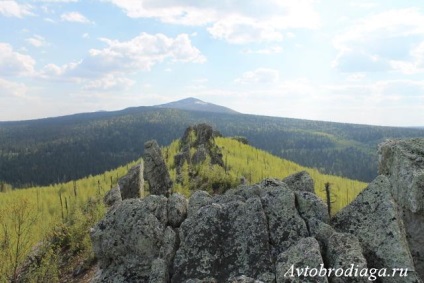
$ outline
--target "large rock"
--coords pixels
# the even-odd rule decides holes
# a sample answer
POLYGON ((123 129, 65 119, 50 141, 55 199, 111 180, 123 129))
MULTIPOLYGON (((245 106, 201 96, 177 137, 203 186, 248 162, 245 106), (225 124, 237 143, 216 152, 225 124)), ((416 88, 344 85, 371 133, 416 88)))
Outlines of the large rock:
POLYGON ((315 218, 311 218, 307 220, 311 236, 315 237, 320 244, 323 259, 326 266, 335 270, 340 268, 344 270, 352 269, 352 274, 346 274, 347 276, 336 277, 334 273, 329 276, 329 281, 333 283, 368 282, 366 277, 354 277, 354 268, 360 270, 367 267, 367 263, 365 257, 364 257, 362 248, 357 237, 352 234, 336 232, 331 226, 315 218))
POLYGON ((162 156, 160 148, 156 141, 152 140, 145 143, 144 146, 144 177, 147 181, 149 185, 150 190, 150 194, 168 196, 171 192, 173 184, 168 171, 165 163, 162 156))
POLYGON ((169 197, 167 206, 168 212, 168 221, 171 226, 175 228, 179 227, 183 221, 184 221, 187 216, 188 202, 186 198, 182 195, 177 193, 174 193, 169 197))
POLYGON ((248 199, 244 202, 236 195, 225 197, 210 198, 206 195, 193 195, 195 201, 189 200, 189 216, 182 224, 180 228, 180 246, 174 261, 174 271, 172 282, 184 282, 189 279, 203 279, 211 277, 220 282, 225 282, 231 278, 241 275, 245 275, 252 278, 256 278, 265 282, 273 282, 274 275, 271 260, 267 222, 267 218, 262 208, 261 200, 257 197, 248 199))
POLYGON ((368 267, 377 268, 408 268, 408 277, 399 278, 398 276, 380 278, 380 282, 421 282, 416 272, 408 245, 406 235, 401 216, 399 213, 397 205, 390 193, 391 187, 389 180, 384 176, 379 176, 348 206, 335 215, 333 219, 333 223, 337 230, 356 235, 360 242, 368 263, 368 267))
POLYGON ((328 282, 327 277, 323 276, 318 276, 320 269, 324 268, 324 263, 320 251, 320 247, 316 239, 310 237, 301 239, 298 243, 279 255, 276 264, 276 283, 292 283, 324 282, 328 282), (298 274, 297 270, 303 270, 302 274, 298 274), (316 269, 317 273, 314 273, 316 269))
POLYGON ((301 171, 301 172, 296 173, 287 177, 283 179, 283 182, 287 184, 292 190, 299 191, 307 191, 313 193, 314 193, 314 182, 309 173, 305 171, 301 171))
POLYGON ((368 278, 364 277, 354 277, 354 269, 361 270, 367 267, 367 262, 363 254, 362 248, 356 236, 346 233, 340 233, 334 232, 328 239, 325 252, 325 258, 327 265, 335 270, 340 269, 347 271, 352 268, 352 272, 343 276, 335 276, 335 274, 330 274, 330 282, 335 283, 357 283, 361 282, 365 283, 368 282, 368 278))
POLYGON ((296 207, 296 202, 295 193, 283 183, 279 184, 268 181, 266 182, 262 182, 263 186, 260 191, 262 204, 268 223, 270 242, 273 248, 272 252, 274 257, 287 249, 302 238, 310 236, 305 222, 300 215, 296 207))
POLYGON ((92 229, 91 236, 93 244, 93 249, 102 271, 99 282, 148 282, 151 273, 152 263, 159 255, 160 249, 162 245, 164 232, 164 226, 161 222, 145 205, 145 203, 138 199, 124 200, 116 210, 109 211, 104 218, 92 229))
POLYGON ((412 139, 408 140, 389 140, 379 145, 379 173, 387 176, 392 184, 392 195, 401 207, 404 222, 411 251, 413 256, 416 269, 422 278, 424 278, 424 139, 412 139))
MULTIPOLYGON (((202 123, 188 127, 185 132, 180 142, 180 152, 175 155, 174 160, 177 176, 176 180, 179 184, 183 182, 182 169, 185 163, 195 165, 203 163, 209 158, 210 164, 214 165, 215 164, 224 167, 221 150, 216 144, 214 140, 216 133, 210 125, 202 123)), ((194 179, 190 179, 190 183, 191 187, 198 188, 205 184, 194 179)))
POLYGON ((313 193, 305 191, 297 191, 295 192, 297 208, 301 217, 304 219, 308 219, 315 218, 325 223, 330 223, 330 217, 328 213, 328 209, 326 204, 317 196, 313 193))
POLYGON ((144 197, 144 190, 143 167, 143 162, 130 169, 126 175, 118 180, 118 184, 121 192, 122 199, 139 198, 144 197))
POLYGON ((409 209, 412 213, 418 213, 424 211, 424 139, 411 139, 409 140, 389 140, 379 145, 379 174, 386 175, 389 179, 393 187, 391 191, 394 198, 401 207, 409 209))
POLYGON ((104 197, 104 204, 107 206, 111 207, 115 207, 121 204, 122 202, 121 192, 119 186, 119 185, 112 188, 109 192, 108 191, 104 197))

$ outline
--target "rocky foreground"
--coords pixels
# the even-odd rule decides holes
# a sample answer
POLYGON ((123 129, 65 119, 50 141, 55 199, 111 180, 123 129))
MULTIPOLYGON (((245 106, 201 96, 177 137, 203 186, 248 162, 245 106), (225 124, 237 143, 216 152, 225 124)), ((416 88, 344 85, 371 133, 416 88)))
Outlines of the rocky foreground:
POLYGON ((325 203, 315 195, 313 181, 306 172, 300 172, 283 180, 267 179, 256 185, 244 185, 228 190, 225 194, 212 196, 203 191, 197 191, 188 199, 176 193, 171 193, 169 177, 165 173, 158 146, 155 142, 147 142, 144 168, 140 165, 132 170, 106 197, 106 203, 111 206, 105 218, 94 227, 91 234, 94 250, 102 272, 95 278, 95 282, 153 282, 157 283, 208 282, 369 282, 370 277, 303 276, 285 277, 292 266, 296 268, 348 268, 353 265, 356 269, 371 268, 386 268, 391 276, 392 268, 408 269, 407 277, 392 276, 378 278, 376 282, 422 282, 424 272, 424 139, 390 140, 380 145, 380 175, 349 205, 331 219, 325 203), (149 196, 142 198, 144 177, 152 189, 149 196))

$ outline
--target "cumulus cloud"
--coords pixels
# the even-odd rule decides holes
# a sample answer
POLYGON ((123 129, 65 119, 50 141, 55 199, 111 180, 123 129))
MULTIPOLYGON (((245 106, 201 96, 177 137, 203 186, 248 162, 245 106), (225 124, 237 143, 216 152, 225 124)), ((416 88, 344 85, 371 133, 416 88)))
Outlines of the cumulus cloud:
POLYGON ((13 17, 22 18, 25 16, 33 15, 34 14, 30 11, 32 10, 32 6, 27 4, 21 4, 15 1, 3 0, 4 1, 0 1, 0 14, 1 14, 7 17, 13 17))
POLYGON ((242 53, 245 54, 259 54, 268 55, 281 53, 283 52, 283 48, 279 46, 271 46, 266 48, 260 49, 255 49, 257 50, 251 49, 243 50, 242 53))
POLYGON ((259 83, 263 83, 267 84, 271 83, 275 83, 279 81, 279 71, 274 69, 264 68, 259 68, 255 70, 243 73, 241 77, 237 78, 234 82, 244 84, 259 83))
POLYGON ((83 89, 91 91, 91 90, 114 91, 128 90, 129 88, 135 84, 135 82, 134 81, 124 77, 118 76, 111 74, 107 74, 107 75, 103 77, 96 80, 89 80, 85 81, 83 85, 83 89))
POLYGON ((79 23, 86 24, 92 23, 91 22, 91 21, 85 17, 85 16, 78 12, 68 12, 61 15, 61 19, 62 21, 79 23))
POLYGON ((88 56, 82 60, 77 62, 73 62, 60 66, 53 64, 46 65, 41 71, 42 78, 57 80, 67 80, 77 82, 83 85, 85 89, 110 89, 118 87, 128 88, 135 83, 124 76, 141 71, 150 71, 152 67, 165 61, 178 62, 204 63, 206 59, 197 48, 192 45, 190 38, 187 34, 182 34, 178 35, 174 38, 159 34, 152 35, 152 34, 143 33, 138 36, 128 41, 123 41, 101 38, 100 40, 108 46, 102 49, 93 49, 89 50, 88 56))
POLYGON ((79 2, 79 0, 34 0, 38 2, 49 3, 72 3, 79 2))
POLYGON ((188 34, 180 34, 174 38, 168 37, 162 34, 151 34, 143 33, 138 36, 128 41, 121 41, 104 38, 99 39, 108 46, 102 49, 91 49, 88 56, 82 61, 58 67, 51 64, 48 68, 49 72, 71 76, 82 77, 96 77, 109 73, 124 73, 140 71, 149 71, 153 66, 166 60, 178 62, 186 62, 203 63, 206 59, 197 48, 192 45, 188 34))
POLYGON ((6 43, 0 43, 0 75, 9 76, 19 76, 32 75, 34 72, 35 60, 31 56, 22 54, 13 50, 12 46, 6 43))
POLYGON ((21 97, 25 96, 27 91, 27 87, 23 84, 10 81, 0 78, 0 97, 9 96, 21 97))
POLYGON ((35 35, 31 37, 26 39, 27 42, 33 46, 38 48, 39 47, 48 46, 48 42, 45 39, 45 38, 39 35, 35 35))
POLYGON ((392 10, 386 11, 363 19, 343 33, 335 37, 333 41, 334 47, 338 50, 338 54, 332 66, 341 71, 346 72, 388 71, 390 70, 399 71, 403 73, 412 73, 423 71, 424 21, 424 14, 417 10, 410 8, 411 9, 392 10))
POLYGON ((314 29, 318 27, 320 23, 319 15, 314 9, 314 0, 301 0, 297 1, 285 0, 278 0, 255 1, 251 0, 243 1, 187 1, 179 0, 175 1, 163 0, 142 0, 138 1, 126 0, 107 0, 122 9, 129 17, 140 18, 155 18, 165 23, 195 26, 206 26, 207 30, 214 38, 226 40, 231 43, 238 44, 261 41, 282 41, 285 29, 296 28, 314 29))

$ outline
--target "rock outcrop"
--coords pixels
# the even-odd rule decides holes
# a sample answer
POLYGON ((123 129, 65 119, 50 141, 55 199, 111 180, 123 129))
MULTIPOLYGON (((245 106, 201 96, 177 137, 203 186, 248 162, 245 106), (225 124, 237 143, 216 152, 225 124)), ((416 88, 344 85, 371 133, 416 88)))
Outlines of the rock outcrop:
POLYGON ((336 266, 349 266, 347 260, 359 258, 358 262, 365 262, 360 250, 356 250, 358 240, 351 234, 349 240, 341 240, 335 237, 345 235, 335 231, 329 225, 326 205, 311 192, 291 189, 283 180, 267 179, 253 186, 244 185, 228 191, 223 195, 212 196, 203 191, 196 191, 188 201, 181 195, 175 194, 168 197, 155 195, 151 195, 143 199, 125 200, 114 210, 110 210, 104 219, 93 228, 92 237, 95 252, 103 271, 98 282, 167 282, 177 283, 184 282, 329 282, 327 277, 317 278, 311 277, 309 281, 303 281, 306 277, 285 278, 284 276, 291 266, 301 268, 308 265, 311 269, 327 263, 336 266), (314 222, 318 226, 328 226, 330 230, 329 236, 333 236, 336 240, 331 241, 322 236, 321 228, 309 228, 314 222), (353 248, 358 254, 352 253, 353 248))
MULTIPOLYGON (((155 173, 155 193, 143 199, 120 200, 119 190, 111 192, 108 197, 114 208, 109 210, 104 219, 93 228, 91 234, 94 250, 102 271, 97 282, 214 283, 254 282, 259 283, 298 282, 364 283, 375 280, 384 283, 400 282, 420 283, 423 276, 420 271, 422 244, 423 177, 422 156, 424 145, 422 140, 406 141, 389 141, 380 147, 380 176, 373 181, 352 203, 340 211, 330 220, 326 204, 314 194, 313 181, 306 172, 297 173, 282 180, 266 179, 256 185, 244 185, 228 190, 223 195, 211 195, 204 191, 195 191, 188 200, 179 194, 170 194, 169 182, 159 180, 159 173, 155 173), (361 276, 351 275, 370 268, 386 269, 385 276, 374 274, 376 278, 371 277, 369 272, 361 276), (406 277, 396 273, 393 277, 392 268, 401 268, 408 271, 406 277), (318 275, 321 269, 334 271, 330 274, 318 275), (336 270, 343 270, 342 274, 337 275, 336 270), (314 272, 298 274, 307 270, 314 272)), ((153 156, 158 156, 154 148, 145 162, 145 167, 156 168, 153 156)), ((210 136, 210 130, 201 128, 206 137, 210 136)), ((205 147, 201 147, 196 159, 201 157, 205 147)), ((148 144, 149 149, 156 147, 148 144)))
POLYGON ((403 222, 406 230, 407 238, 411 251, 416 269, 420 276, 424 279, 424 139, 412 139, 408 140, 389 140, 383 143, 379 147, 379 173, 387 176, 392 186, 391 191, 393 197, 399 206, 403 222))
MULTIPOLYGON (((215 143, 214 138, 219 134, 213 130, 211 126, 207 124, 198 124, 187 128, 180 142, 179 153, 175 155, 174 162, 176 166, 177 176, 177 182, 182 183, 183 178, 182 175, 182 169, 185 163, 187 164, 194 165, 200 164, 209 159, 211 165, 217 165, 223 167, 224 165, 220 148, 215 143)), ((190 186, 199 189, 206 185, 196 181, 196 172, 189 172, 190 179, 190 186)))
POLYGON ((127 174, 123 177, 119 179, 118 183, 120 190, 121 198, 124 199, 136 198, 140 198, 144 197, 144 190, 143 167, 143 161, 141 163, 131 168, 127 174))
POLYGON ((407 241, 403 222, 396 203, 390 193, 391 186, 389 180, 384 176, 379 176, 362 192, 358 196, 351 204, 333 217, 332 222, 334 226, 337 230, 356 235, 360 241, 364 250, 364 254, 367 259, 369 267, 378 268, 407 268, 409 272, 407 278, 392 277, 388 278, 382 278, 382 282, 417 282, 418 278, 415 269, 407 241))
POLYGON ((147 181, 149 185, 150 194, 168 196, 171 192, 173 183, 171 179, 167 168, 162 156, 162 154, 159 146, 155 140, 145 142, 144 147, 144 153, 143 157, 144 161, 144 177, 147 181))

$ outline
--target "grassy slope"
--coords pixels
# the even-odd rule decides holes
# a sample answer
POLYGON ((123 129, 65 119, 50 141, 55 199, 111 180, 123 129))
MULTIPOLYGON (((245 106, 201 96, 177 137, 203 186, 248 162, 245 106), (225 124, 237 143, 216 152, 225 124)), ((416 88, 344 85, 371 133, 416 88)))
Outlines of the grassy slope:
MULTIPOLYGON (((331 212, 335 213, 348 204, 366 187, 366 183, 332 175, 321 174, 318 170, 301 166, 293 162, 274 156, 267 152, 239 142, 233 139, 225 138, 217 138, 216 143, 222 150, 224 163, 227 168, 227 172, 217 166, 209 167, 209 170, 199 169, 200 178, 205 180, 213 178, 224 178, 234 186, 238 184, 241 176, 245 177, 249 183, 253 184, 258 182, 267 177, 281 179, 297 172, 305 170, 311 175, 315 182, 315 193, 325 201, 324 183, 328 182, 331 184, 332 198, 333 203, 331 212), (222 177, 223 173, 227 176, 222 177)), ((171 178, 175 179, 176 174, 173 162, 173 157, 178 150, 179 142, 175 140, 164 152, 167 164, 170 169, 171 178)), ((176 186, 179 191, 187 196, 191 193, 186 187, 176 186)))

